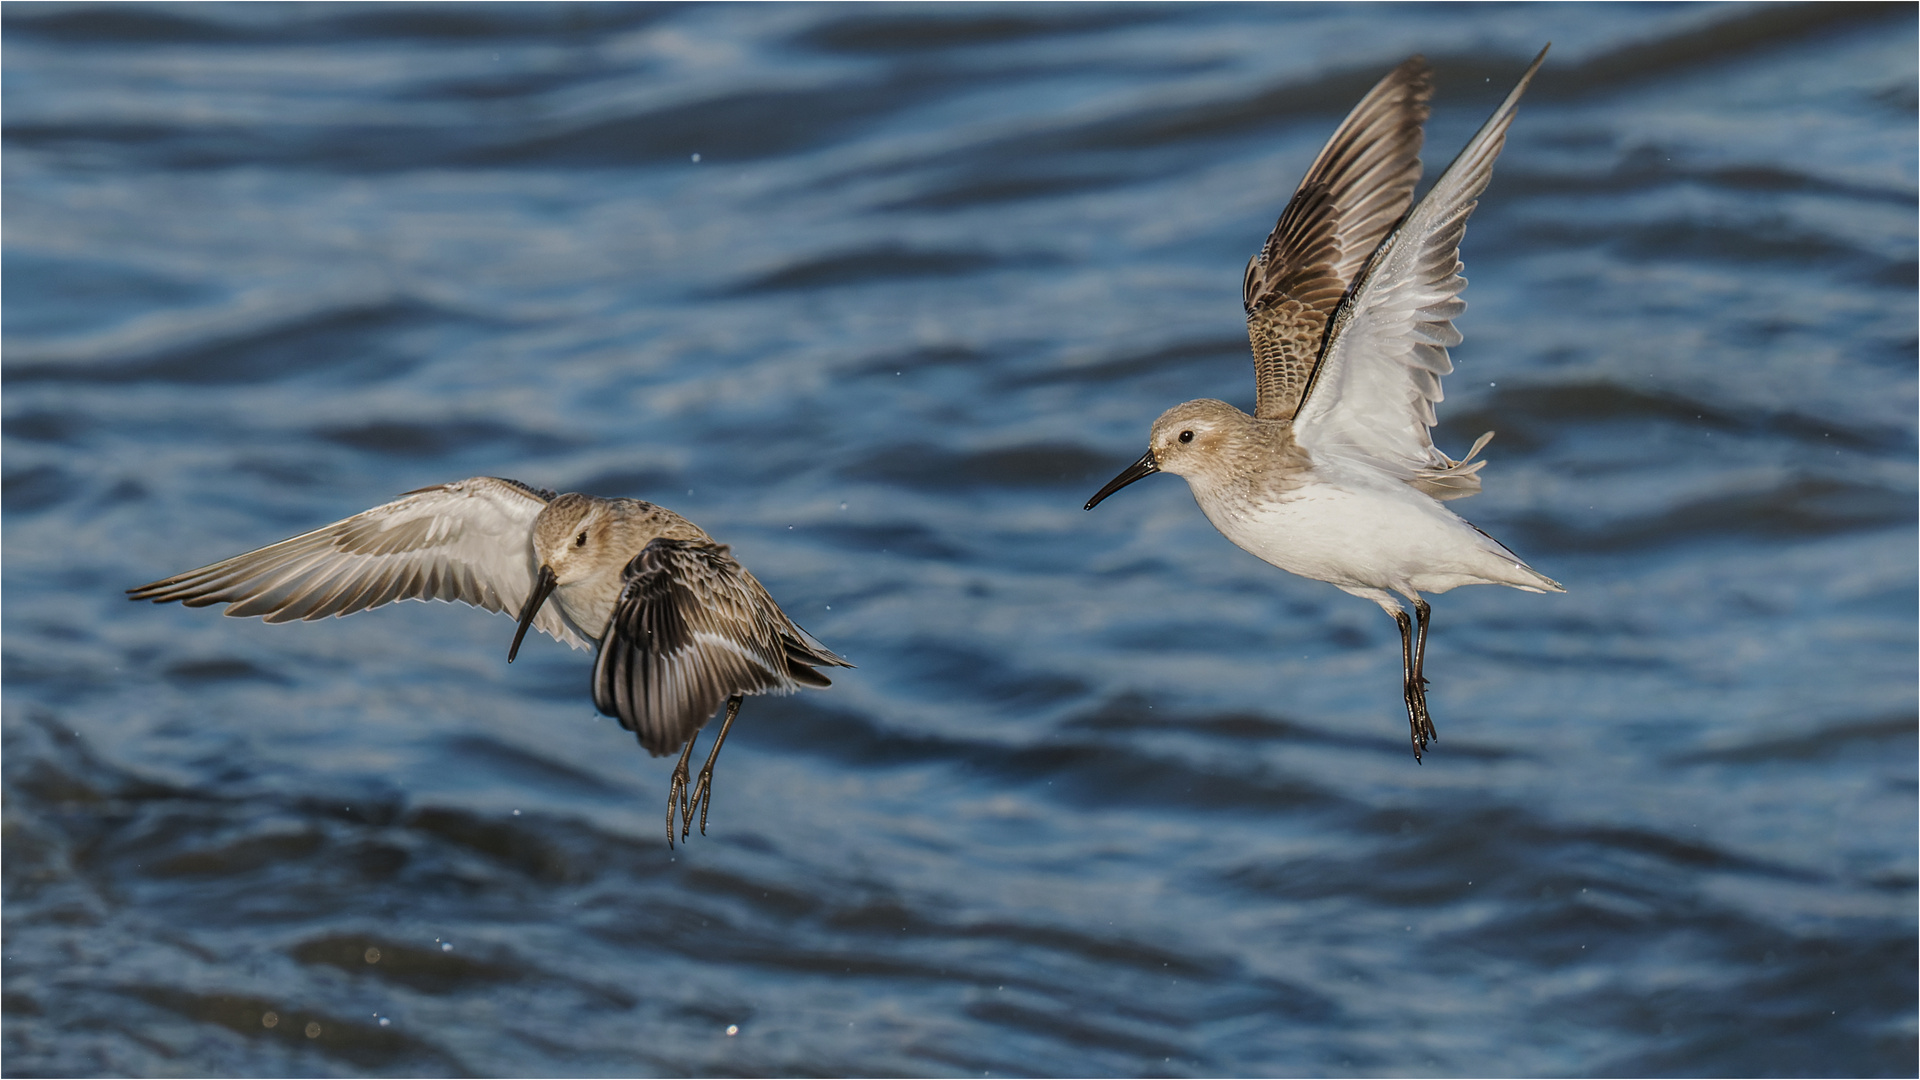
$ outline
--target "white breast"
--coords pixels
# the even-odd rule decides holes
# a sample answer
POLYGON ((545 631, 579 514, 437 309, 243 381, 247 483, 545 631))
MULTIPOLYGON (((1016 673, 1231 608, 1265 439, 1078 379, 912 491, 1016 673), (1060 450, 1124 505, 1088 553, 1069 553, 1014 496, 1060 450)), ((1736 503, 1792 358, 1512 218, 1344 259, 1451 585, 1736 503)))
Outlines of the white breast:
POLYGON ((554 590, 553 600, 569 623, 589 641, 598 642, 605 633, 624 582, 619 572, 600 574, 578 582, 560 585, 554 590))
POLYGON ((1317 479, 1278 498, 1259 502, 1222 498, 1195 486, 1195 500, 1220 532, 1241 548, 1291 573, 1344 587, 1439 593, 1464 584, 1532 582, 1533 577, 1492 542, 1437 502, 1387 477, 1383 482, 1337 477, 1317 479))

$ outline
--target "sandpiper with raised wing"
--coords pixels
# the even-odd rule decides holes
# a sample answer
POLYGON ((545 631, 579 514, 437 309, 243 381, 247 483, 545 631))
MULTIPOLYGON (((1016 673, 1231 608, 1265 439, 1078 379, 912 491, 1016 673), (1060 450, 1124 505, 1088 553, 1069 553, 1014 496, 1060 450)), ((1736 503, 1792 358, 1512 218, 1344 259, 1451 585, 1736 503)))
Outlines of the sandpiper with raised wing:
POLYGON ((1502 584, 1533 593, 1565 590, 1442 504, 1481 490, 1479 454, 1491 432, 1456 461, 1430 441, 1443 376, 1453 370, 1447 349, 1463 340, 1451 321, 1464 310, 1459 246, 1468 217, 1484 191, 1521 97, 1547 53, 1544 48, 1504 101, 1410 213, 1429 92, 1428 68, 1415 56, 1384 77, 1348 116, 1312 165, 1243 279, 1243 298, 1256 367, 1258 404, 1252 417, 1221 400, 1195 400, 1168 409, 1153 423, 1147 452, 1092 497, 1088 510, 1121 488, 1157 471, 1183 476, 1204 513, 1226 538, 1267 562, 1379 604, 1398 623, 1403 645, 1403 693, 1416 761, 1436 734, 1428 713, 1423 670, 1431 607, 1421 596, 1471 584, 1502 584), (1418 617, 1417 629, 1399 598, 1409 601, 1418 617))
POLYGON ((513 480, 479 477, 422 489, 316 531, 128 591, 132 599, 200 606, 227 602, 224 614, 280 622, 346 615, 400 600, 458 601, 496 612, 518 611, 518 626, 507 657, 511 663, 531 626, 577 649, 598 647, 591 682, 594 704, 603 714, 615 717, 655 756, 682 750, 670 783, 667 816, 668 843, 688 837, 695 806, 705 833, 714 763, 745 696, 831 685, 817 666, 852 667, 794 623, 724 545, 672 510, 642 501, 540 490, 513 480), (689 762, 698 733, 724 701, 726 715, 697 781, 689 785, 689 762))

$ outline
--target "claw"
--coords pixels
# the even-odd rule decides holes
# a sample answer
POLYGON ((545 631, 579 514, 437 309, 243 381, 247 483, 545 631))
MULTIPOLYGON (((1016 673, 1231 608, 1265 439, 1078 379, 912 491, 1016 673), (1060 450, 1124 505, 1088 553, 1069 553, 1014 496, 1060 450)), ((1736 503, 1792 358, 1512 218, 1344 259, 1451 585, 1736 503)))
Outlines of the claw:
POLYGON ((705 836, 710 806, 714 765, 732 724, 737 716, 743 699, 742 695, 736 695, 729 699, 727 711, 711 751, 693 787, 690 799, 691 806, 683 812, 682 827, 682 840, 687 838, 691 828, 691 807, 697 806, 699 810, 700 833, 705 836))
POLYGON ((687 815, 693 813, 687 804, 687 783, 683 779, 680 783, 680 838, 687 839, 687 815))
MULTIPOLYGON (((689 777, 689 762, 697 734, 690 737, 671 776, 667 803, 666 828, 670 850, 675 847, 675 818, 677 809, 683 821, 688 812, 687 800, 689 777)), ((680 839, 687 839, 684 827, 680 839)))
POLYGON ((710 766, 703 769, 697 781, 696 802, 700 809, 700 832, 704 836, 706 832, 707 819, 710 808, 712 771, 710 766))
POLYGON ((692 786, 690 798, 683 799, 680 825, 682 841, 686 840, 690 837, 691 828, 692 808, 698 805, 701 799, 700 782, 696 781, 692 786))
MULTIPOLYGON (((711 795, 711 770, 703 768, 693 784, 690 800, 691 807, 700 810, 700 832, 704 836, 706 832, 706 827, 711 795)), ((691 830, 691 809, 683 820, 683 829, 691 830)))
POLYGON ((1429 742, 1437 740, 1437 732, 1433 725, 1426 705, 1424 687, 1426 680, 1420 679, 1416 682, 1410 681, 1405 688, 1404 698, 1410 720, 1410 737, 1417 764, 1422 761, 1424 750, 1428 748, 1429 742))

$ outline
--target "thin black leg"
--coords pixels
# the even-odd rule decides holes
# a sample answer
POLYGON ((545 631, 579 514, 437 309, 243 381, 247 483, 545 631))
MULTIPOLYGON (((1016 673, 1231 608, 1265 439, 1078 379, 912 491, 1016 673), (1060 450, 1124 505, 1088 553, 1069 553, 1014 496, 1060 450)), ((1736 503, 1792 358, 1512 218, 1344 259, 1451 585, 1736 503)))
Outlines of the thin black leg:
POLYGON ((1417 595, 1413 601, 1418 618, 1418 633, 1413 665, 1413 681, 1419 693, 1420 711, 1427 739, 1437 740, 1437 732, 1432 723, 1427 710, 1425 692, 1429 682, 1424 676, 1424 657, 1431 620, 1431 606, 1417 595))
POLYGON ((1425 686, 1427 681, 1423 678, 1424 655, 1430 622, 1430 605, 1421 598, 1416 597, 1413 601, 1418 621, 1418 631, 1413 660, 1412 676, 1425 686))
POLYGON ((689 738, 671 777, 667 809, 667 833, 670 849, 674 847, 675 842, 676 808, 684 819, 687 809, 686 797, 689 779, 689 762, 698 734, 697 729, 689 738))
MULTIPOLYGON (((731 725, 737 716, 744 699, 742 695, 736 694, 729 699, 727 711, 715 742, 694 786, 691 802, 700 809, 700 831, 704 836, 710 805, 712 776, 714 765, 731 725)), ((682 839, 687 837, 691 825, 690 812, 683 816, 682 827, 682 839)))
POLYGON ((1421 737, 1420 711, 1414 683, 1414 652, 1412 618, 1403 610, 1397 610, 1392 613, 1399 628, 1403 646, 1403 698, 1408 712, 1412 735, 1412 744, 1417 764, 1421 759, 1423 745, 1421 737))

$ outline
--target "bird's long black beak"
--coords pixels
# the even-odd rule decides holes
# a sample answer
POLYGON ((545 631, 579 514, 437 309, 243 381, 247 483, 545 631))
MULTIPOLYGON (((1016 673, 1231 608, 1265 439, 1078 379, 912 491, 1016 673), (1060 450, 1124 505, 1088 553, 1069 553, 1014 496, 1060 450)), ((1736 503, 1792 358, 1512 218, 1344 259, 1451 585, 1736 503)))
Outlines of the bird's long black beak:
POLYGON ((1138 480, 1160 471, 1150 449, 1138 460, 1115 477, 1096 493, 1085 505, 1084 509, 1091 510, 1110 495, 1138 480))
POLYGON ((518 618, 518 627, 509 651, 508 662, 512 663, 527 632, 542 605, 557 585, 557 577, 550 567, 543 564, 540 568, 537 578, 518 618))

